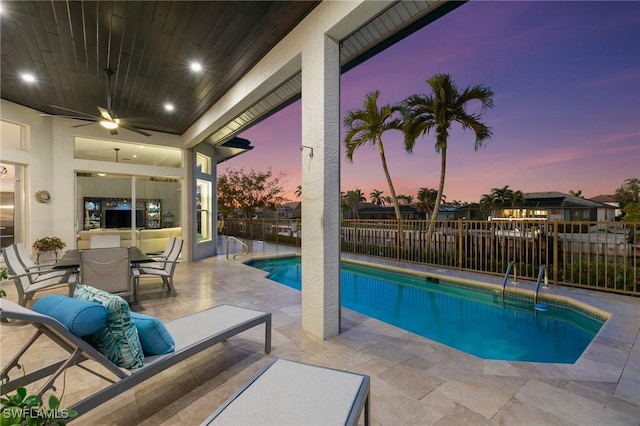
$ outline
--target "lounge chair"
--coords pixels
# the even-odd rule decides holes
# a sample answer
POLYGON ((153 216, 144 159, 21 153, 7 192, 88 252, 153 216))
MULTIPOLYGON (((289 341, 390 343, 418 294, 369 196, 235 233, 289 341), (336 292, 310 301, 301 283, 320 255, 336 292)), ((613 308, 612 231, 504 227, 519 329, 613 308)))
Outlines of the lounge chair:
POLYGON ((201 424, 201 426, 220 425, 249 425, 253 424, 276 425, 356 425, 364 410, 364 426, 370 425, 369 401, 370 387, 370 376, 282 359, 275 359, 251 379, 201 424))
POLYGON ((161 372, 210 347, 258 325, 265 324, 265 353, 271 353, 271 314, 255 310, 229 305, 219 305, 163 324, 175 340, 175 351, 162 355, 146 356, 142 367, 131 370, 119 368, 103 355, 52 317, 38 313, 5 299, 0 299, 0 318, 27 322, 37 329, 34 335, 3 368, 0 373, 0 394, 4 394, 42 379, 46 379, 39 390, 34 394, 41 395, 53 386, 56 379, 69 368, 76 366, 111 382, 109 386, 67 408, 76 410, 79 416, 161 372), (14 367, 20 368, 21 359, 42 333, 70 353, 68 358, 51 364, 32 372, 18 372, 15 378, 10 379, 9 374, 14 367), (88 359, 96 361, 102 367, 116 376, 115 381, 81 364, 88 359))

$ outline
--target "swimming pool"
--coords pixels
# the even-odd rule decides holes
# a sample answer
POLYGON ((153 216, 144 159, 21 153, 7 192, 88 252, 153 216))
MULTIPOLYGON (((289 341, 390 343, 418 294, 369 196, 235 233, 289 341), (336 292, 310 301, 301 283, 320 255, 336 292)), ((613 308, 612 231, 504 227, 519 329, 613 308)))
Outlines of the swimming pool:
MULTIPOLYGON (((593 313, 582 310, 565 302, 549 302, 550 308, 547 312, 535 311, 531 297, 509 294, 503 299, 500 292, 492 288, 476 287, 462 283, 435 281, 427 277, 344 262, 341 265, 341 306, 396 326, 484 359, 554 363, 575 363, 604 323, 605 318, 593 313)), ((299 256, 250 261, 246 264, 269 272, 268 278, 296 289, 301 290, 301 268, 299 256)))

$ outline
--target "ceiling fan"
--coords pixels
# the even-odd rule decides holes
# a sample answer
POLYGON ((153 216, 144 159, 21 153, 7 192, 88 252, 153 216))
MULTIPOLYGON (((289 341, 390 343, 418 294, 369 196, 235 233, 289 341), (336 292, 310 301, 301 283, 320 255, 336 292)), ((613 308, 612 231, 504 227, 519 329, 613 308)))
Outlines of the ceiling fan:
POLYGON ((110 83, 111 77, 114 73, 112 69, 106 68, 104 71, 107 78, 106 95, 106 108, 97 106, 100 116, 96 116, 82 112, 59 106, 54 105, 50 105, 51 107, 70 112, 77 115, 63 115, 39 114, 42 116, 47 116, 76 119, 80 120, 91 121, 92 123, 76 125, 72 127, 80 127, 90 125, 94 123, 98 123, 105 128, 109 130, 112 135, 118 135, 118 128, 123 128, 145 136, 151 136, 151 134, 143 130, 130 125, 126 123, 126 119, 119 119, 113 111, 112 106, 111 88, 110 83))

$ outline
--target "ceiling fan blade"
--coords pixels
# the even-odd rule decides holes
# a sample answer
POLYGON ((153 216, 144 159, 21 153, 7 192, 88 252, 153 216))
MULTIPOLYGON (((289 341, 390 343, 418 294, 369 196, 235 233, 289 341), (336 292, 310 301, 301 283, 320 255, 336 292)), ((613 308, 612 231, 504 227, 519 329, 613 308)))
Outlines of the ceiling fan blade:
POLYGON ((91 121, 93 122, 87 123, 71 126, 74 128, 87 126, 92 125, 96 123, 96 121, 91 121))
POLYGON ((54 105, 48 105, 51 107, 59 109, 77 114, 82 116, 87 117, 94 119, 99 119, 99 118, 93 115, 89 114, 79 111, 74 110, 67 108, 54 105))
POLYGON ((152 135, 151 134, 141 129, 140 129, 130 126, 122 124, 119 125, 119 126, 126 129, 131 131, 148 137, 152 135))
POLYGON ((113 122, 114 120, 108 110, 105 109, 101 107, 97 107, 103 119, 104 118, 106 120, 111 121, 113 122))
POLYGON ((65 115, 47 114, 41 113, 40 116, 43 117, 63 118, 68 119, 82 120, 85 121, 97 122, 100 119, 97 117, 82 117, 69 115, 65 115))

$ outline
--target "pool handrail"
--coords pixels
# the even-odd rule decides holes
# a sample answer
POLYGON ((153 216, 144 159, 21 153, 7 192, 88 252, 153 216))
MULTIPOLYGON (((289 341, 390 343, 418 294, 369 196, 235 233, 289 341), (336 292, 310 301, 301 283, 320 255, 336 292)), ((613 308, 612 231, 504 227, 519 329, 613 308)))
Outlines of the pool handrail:
POLYGON ((546 276, 545 272, 546 268, 546 264, 542 264, 539 271, 538 275, 537 280, 534 297, 534 307, 537 303, 537 299, 540 286, 543 276, 546 276))
POLYGON ((509 274, 515 263, 515 261, 510 261, 507 267, 504 278, 502 286, 502 297, 504 300, 505 289, 507 282, 509 274))

